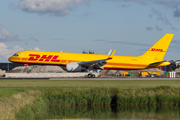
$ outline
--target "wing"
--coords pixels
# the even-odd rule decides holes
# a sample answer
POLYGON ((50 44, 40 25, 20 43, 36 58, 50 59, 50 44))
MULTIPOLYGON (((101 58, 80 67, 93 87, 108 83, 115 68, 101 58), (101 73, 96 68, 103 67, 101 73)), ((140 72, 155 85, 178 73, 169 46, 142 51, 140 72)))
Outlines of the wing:
POLYGON ((114 50, 110 56, 106 59, 98 60, 92 61, 82 62, 78 63, 83 66, 88 67, 88 69, 93 69, 93 67, 99 68, 103 68, 101 67, 107 63, 107 62, 105 61, 110 60, 112 59, 114 55, 116 50, 114 50))

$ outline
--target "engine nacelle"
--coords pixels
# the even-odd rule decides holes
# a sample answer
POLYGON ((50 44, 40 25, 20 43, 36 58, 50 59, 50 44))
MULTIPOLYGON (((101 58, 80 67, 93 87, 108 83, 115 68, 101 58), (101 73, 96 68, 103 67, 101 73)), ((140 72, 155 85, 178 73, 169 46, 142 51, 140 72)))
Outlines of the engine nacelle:
POLYGON ((82 67, 82 66, 75 62, 71 62, 71 63, 66 64, 66 70, 69 72, 78 72, 85 71, 85 67, 82 67))

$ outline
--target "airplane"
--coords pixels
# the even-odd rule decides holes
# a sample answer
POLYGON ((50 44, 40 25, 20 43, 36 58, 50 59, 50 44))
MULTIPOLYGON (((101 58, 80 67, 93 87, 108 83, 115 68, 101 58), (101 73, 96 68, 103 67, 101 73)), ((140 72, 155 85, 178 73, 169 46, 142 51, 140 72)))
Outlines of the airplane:
MULTIPOLYGON (((69 72, 77 72, 86 71, 84 70, 92 71, 92 69, 101 69, 122 70, 137 70, 151 68, 155 68, 157 67, 170 65, 170 62, 168 61, 163 60, 163 58, 165 54, 174 35, 175 34, 165 34, 164 36, 145 52, 143 55, 139 56, 126 56, 114 55, 116 50, 112 50, 114 51, 109 55, 97 54, 93 54, 73 53, 60 52, 40 51, 31 51, 33 50, 21 51, 16 53, 8 59, 10 62, 19 63, 29 64, 48 65, 53 65, 66 66, 66 70, 69 72)), ((88 77, 95 77, 95 75, 91 72, 89 74, 88 72, 88 77)))

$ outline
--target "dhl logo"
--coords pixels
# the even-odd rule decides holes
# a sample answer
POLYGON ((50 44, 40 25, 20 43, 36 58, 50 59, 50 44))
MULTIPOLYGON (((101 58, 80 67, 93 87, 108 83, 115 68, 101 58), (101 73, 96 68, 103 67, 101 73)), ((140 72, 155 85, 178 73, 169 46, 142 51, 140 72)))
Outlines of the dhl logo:
POLYGON ((60 62, 60 60, 57 60, 59 56, 60 55, 42 55, 42 56, 38 54, 29 54, 29 56, 30 56, 28 60, 31 61, 43 61, 50 62, 48 61, 55 62, 60 62))
POLYGON ((162 52, 166 52, 164 51, 163 50, 163 49, 151 48, 149 51, 162 52))

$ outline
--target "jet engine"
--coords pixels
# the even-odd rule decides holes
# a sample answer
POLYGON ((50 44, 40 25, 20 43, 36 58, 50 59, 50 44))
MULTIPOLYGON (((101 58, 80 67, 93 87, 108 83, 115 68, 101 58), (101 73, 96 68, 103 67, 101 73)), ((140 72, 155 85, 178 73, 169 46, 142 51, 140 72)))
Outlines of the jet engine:
POLYGON ((87 69, 81 65, 79 65, 79 64, 75 62, 71 62, 71 63, 66 64, 66 70, 69 72, 78 72, 85 71, 87 69))

